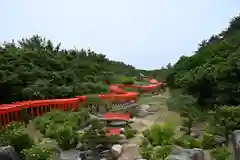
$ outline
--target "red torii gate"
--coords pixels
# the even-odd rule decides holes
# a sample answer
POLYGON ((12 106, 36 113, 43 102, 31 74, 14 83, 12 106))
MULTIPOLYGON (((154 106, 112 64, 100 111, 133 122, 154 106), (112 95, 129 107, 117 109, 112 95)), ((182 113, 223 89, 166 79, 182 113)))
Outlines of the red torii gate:
MULTIPOLYGON (((86 99, 86 96, 77 96, 76 98, 60 99, 38 100, 15 102, 11 104, 4 104, 0 105, 0 127, 2 126, 7 127, 5 126, 13 121, 21 120, 22 116, 20 112, 22 109, 26 109, 26 112, 32 116, 36 116, 41 115, 47 112, 49 112, 53 109, 70 110, 76 111, 78 109, 79 105, 80 104, 85 103, 86 99)), ((122 90, 121 88, 131 87, 134 88, 140 88, 145 92, 150 92, 155 89, 159 87, 162 83, 156 83, 159 81, 154 80, 150 80, 152 84, 147 86, 125 85, 121 84, 113 85, 109 88, 112 93, 104 94, 98 94, 97 96, 103 100, 111 101, 117 103, 127 101, 136 101, 138 96, 137 92, 127 92, 122 90), (118 93, 116 92, 118 91, 120 92, 120 89, 122 93, 118 93)), ((130 113, 126 114, 116 113, 106 113, 104 116, 105 119, 112 120, 121 120, 128 121, 130 118, 130 113)))
POLYGON ((130 113, 125 113, 127 114, 121 113, 115 113, 107 112, 109 113, 105 113, 103 117, 104 117, 105 120, 119 120, 126 121, 130 120, 130 113))
POLYGON ((10 104, 4 104, 0 105, 0 123, 0 127, 2 126, 7 127, 5 126, 13 121, 17 121, 22 119, 21 111, 22 109, 26 109, 27 114, 31 115, 32 116, 38 116, 44 114, 44 113, 52 111, 52 109, 57 109, 66 111, 67 110, 71 110, 75 111, 78 109, 79 103, 80 103, 79 98, 70 98, 66 99, 61 99, 41 100, 37 100, 29 101, 17 102, 10 104))
POLYGON ((121 128, 108 128, 104 131, 106 132, 106 136, 116 135, 120 135, 121 133, 121 128))

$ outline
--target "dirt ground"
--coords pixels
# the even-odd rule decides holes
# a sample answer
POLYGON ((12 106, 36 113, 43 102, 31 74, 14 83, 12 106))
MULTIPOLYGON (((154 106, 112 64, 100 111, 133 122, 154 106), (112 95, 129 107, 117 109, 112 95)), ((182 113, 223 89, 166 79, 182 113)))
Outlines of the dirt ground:
POLYGON ((136 118, 136 119, 132 125, 131 125, 133 128, 138 130, 138 134, 133 138, 128 141, 128 143, 124 144, 123 147, 123 151, 121 155, 118 159, 119 160, 133 160, 141 155, 139 153, 139 149, 138 144, 140 146, 142 133, 141 132, 148 128, 152 125, 156 123, 163 123, 165 122, 170 123, 176 126, 176 127, 180 126, 181 122, 181 119, 179 114, 168 110, 165 104, 166 99, 164 96, 164 98, 160 96, 155 96, 153 97, 144 97, 140 99, 140 104, 150 104, 154 103, 154 104, 159 106, 159 111, 154 113, 154 114, 141 118, 136 118))

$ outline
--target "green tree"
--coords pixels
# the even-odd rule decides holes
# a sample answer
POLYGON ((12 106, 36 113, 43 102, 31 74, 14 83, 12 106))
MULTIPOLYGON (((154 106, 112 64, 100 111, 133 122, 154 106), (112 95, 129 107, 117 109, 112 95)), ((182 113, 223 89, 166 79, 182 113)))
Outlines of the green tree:
POLYGON ((226 141, 226 145, 228 145, 229 139, 229 134, 234 130, 240 127, 240 111, 239 107, 227 106, 222 106, 220 107, 216 107, 214 111, 210 111, 210 116, 211 118, 209 120, 211 125, 213 129, 213 133, 222 135, 225 137, 226 141))
POLYGON ((215 160, 228 160, 228 159, 231 154, 228 149, 229 148, 223 147, 217 147, 219 148, 214 148, 212 152, 211 153, 212 158, 215 160))
POLYGON ((61 153, 60 152, 60 150, 52 145, 52 144, 45 140, 45 141, 38 142, 35 144, 30 148, 25 149, 21 151, 21 153, 23 156, 24 160, 52 160, 57 158, 57 154, 61 153), (57 153, 53 152, 56 151, 57 151, 57 153))
POLYGON ((239 50, 240 39, 239 37, 240 33, 239 26, 239 16, 236 16, 230 23, 228 28, 217 35, 212 36, 207 40, 202 41, 194 55, 188 57, 183 55, 178 61, 172 68, 167 78, 168 86, 176 88, 180 88, 197 99, 197 103, 203 106, 207 109, 212 109, 213 104, 224 105, 237 105, 240 103, 239 96, 239 81, 240 65, 238 59, 240 53, 239 50))
POLYGON ((156 124, 152 126, 151 127, 151 128, 144 131, 143 134, 144 137, 142 143, 140 147, 140 152, 143 158, 149 159, 150 160, 165 159, 170 153, 172 149, 174 130, 173 125, 165 123, 167 124, 156 124))
POLYGON ((68 112, 58 111, 58 110, 50 112, 47 113, 34 119, 33 121, 37 129, 39 129, 42 134, 46 137, 51 138, 56 140, 60 147, 64 150, 66 150, 72 148, 76 146, 79 140, 79 136, 78 131, 79 129, 86 126, 88 121, 90 118, 88 113, 83 109, 82 109, 75 112, 70 111, 68 112))
POLYGON ((34 143, 32 139, 31 139, 27 133, 25 133, 25 127, 20 123, 15 122, 10 125, 7 126, 2 132, 0 136, 4 138, 6 140, 7 144, 13 146, 15 150, 18 154, 24 149, 31 148, 31 147, 34 143))
POLYGON ((152 160, 165 160, 166 157, 170 154, 172 150, 172 146, 171 145, 167 145, 165 146, 157 146, 153 148, 153 151, 152 160))
POLYGON ((96 53, 89 50, 79 49, 61 49, 61 43, 55 46, 51 41, 36 35, 34 35, 29 38, 24 38, 16 43, 14 41, 9 43, 5 42, 0 48, 0 84, 1 94, 0 103, 9 103, 17 101, 25 100, 42 99, 63 98, 73 97, 79 95, 101 93, 107 92, 107 85, 103 82, 107 79, 113 83, 120 81, 119 74, 132 81, 132 78, 141 72, 133 67, 133 66, 125 64, 121 62, 109 60, 105 55, 96 53))
POLYGON ((200 110, 196 104, 196 98, 193 97, 193 96, 186 94, 185 94, 180 90, 176 90, 171 92, 171 95, 169 99, 167 99, 167 104, 170 109, 177 110, 179 113, 180 111, 180 116, 184 118, 183 122, 183 126, 187 128, 186 132, 189 136, 191 134, 193 125, 198 119, 201 112, 200 111, 200 110))
POLYGON ((180 116, 186 118, 183 121, 183 126, 187 128, 187 130, 186 134, 191 135, 192 131, 192 128, 195 123, 196 122, 197 122, 199 112, 198 109, 196 109, 193 105, 190 109, 190 107, 185 107, 187 106, 183 107, 180 116))

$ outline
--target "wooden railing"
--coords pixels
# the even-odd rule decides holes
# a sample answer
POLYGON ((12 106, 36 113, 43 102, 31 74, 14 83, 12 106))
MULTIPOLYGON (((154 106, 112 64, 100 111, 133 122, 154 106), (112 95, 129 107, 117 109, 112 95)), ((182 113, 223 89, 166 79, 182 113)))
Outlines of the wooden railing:
MULTIPOLYGON (((0 127, 6 127, 8 123, 9 124, 15 121, 21 120, 23 115, 22 111, 24 110, 29 115, 33 117, 41 115, 54 109, 65 110, 63 111, 69 110, 76 111, 80 105, 85 103, 86 101, 87 96, 77 96, 76 98, 60 99, 37 100, 28 101, 16 102, 15 102, 11 104, 4 104, 0 105, 0 127)), ((137 101, 138 93, 136 92, 128 92, 124 91, 123 90, 121 94, 117 93, 114 93, 114 89, 110 91, 113 93, 103 94, 96 95, 104 101, 110 101, 114 104, 127 102, 131 101, 135 102, 137 101)), ((134 88, 141 88, 146 92, 151 92, 156 89, 161 85, 157 84, 152 84, 148 86, 142 86, 138 87, 134 85, 131 86, 134 88)), ((115 85, 115 89, 118 86, 120 90, 121 89, 125 87, 129 87, 130 85, 115 85)))

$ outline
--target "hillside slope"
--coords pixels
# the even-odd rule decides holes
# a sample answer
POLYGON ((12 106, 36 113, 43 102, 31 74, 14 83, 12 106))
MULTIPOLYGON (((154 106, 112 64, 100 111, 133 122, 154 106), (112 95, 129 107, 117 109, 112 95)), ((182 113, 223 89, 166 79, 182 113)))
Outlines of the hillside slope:
POLYGON ((180 88, 186 92, 194 96, 198 99, 198 103, 202 105, 211 106, 214 104, 229 105, 240 105, 240 60, 240 16, 233 19, 230 23, 229 27, 217 35, 213 35, 209 40, 203 40, 198 49, 193 56, 188 57, 182 56, 179 60, 173 67, 172 72, 167 79, 169 86, 176 88, 180 88))

